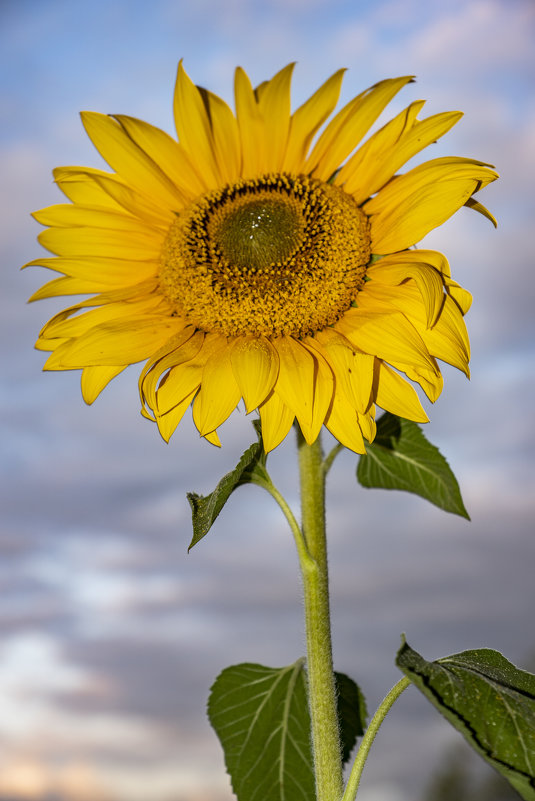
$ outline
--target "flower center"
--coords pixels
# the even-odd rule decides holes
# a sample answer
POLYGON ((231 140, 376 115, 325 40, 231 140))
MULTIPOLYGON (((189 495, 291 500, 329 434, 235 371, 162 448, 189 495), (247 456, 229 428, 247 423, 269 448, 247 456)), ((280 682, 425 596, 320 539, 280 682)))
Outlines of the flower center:
POLYGON ((170 228, 162 250, 160 278, 163 292, 183 317, 203 331, 216 331, 228 336, 251 334, 305 336, 333 324, 347 311, 362 285, 371 253, 368 219, 352 198, 337 187, 303 176, 269 174, 256 179, 237 182, 203 196, 180 214, 170 228))
POLYGON ((214 233, 214 241, 221 251, 222 257, 232 264, 246 271, 264 270, 273 264, 283 262, 294 253, 302 233, 302 221, 298 209, 287 199, 279 198, 269 193, 262 193, 262 195, 251 199, 247 196, 235 200, 232 208, 217 216, 221 217, 214 233))

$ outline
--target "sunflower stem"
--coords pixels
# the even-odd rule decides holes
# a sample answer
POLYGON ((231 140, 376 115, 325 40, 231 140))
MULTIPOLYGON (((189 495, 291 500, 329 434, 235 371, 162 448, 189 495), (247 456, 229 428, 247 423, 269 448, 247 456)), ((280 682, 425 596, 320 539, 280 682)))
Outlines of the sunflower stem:
POLYGON ((353 801, 356 797, 363 769, 371 747, 379 729, 388 712, 394 703, 405 689, 410 685, 409 678, 403 677, 390 691, 378 707, 367 729, 359 747, 345 790, 342 801, 353 801))
POLYGON ((325 512, 325 478, 321 443, 319 438, 311 445, 307 445, 301 432, 297 428, 302 516, 302 529, 309 558, 304 559, 299 554, 304 590, 307 656, 308 693, 311 719, 317 801, 340 801, 343 791, 342 761, 337 709, 335 681, 333 668, 329 600, 325 512))

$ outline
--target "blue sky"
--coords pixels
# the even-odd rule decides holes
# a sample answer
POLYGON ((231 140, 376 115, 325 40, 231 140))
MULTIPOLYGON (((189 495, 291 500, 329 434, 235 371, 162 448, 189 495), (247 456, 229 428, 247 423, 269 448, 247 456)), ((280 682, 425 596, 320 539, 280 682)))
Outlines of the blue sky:
MULTIPOLYGON (((18 271, 20 265, 41 253, 29 211, 62 201, 50 178, 53 166, 67 164, 102 166, 77 117, 81 109, 131 114, 172 131, 171 99, 177 63, 182 56, 191 78, 230 100, 234 67, 240 63, 257 83, 291 61, 298 61, 292 94, 296 105, 341 65, 348 68, 342 96, 346 99, 382 78, 415 73, 418 78, 391 107, 392 113, 418 98, 427 98, 426 113, 461 108, 466 116, 426 157, 453 153, 495 163, 502 177, 482 198, 499 219, 499 230, 466 209, 424 241, 449 255, 455 278, 475 294, 468 321, 473 347, 471 383, 450 369, 425 433, 445 452, 460 481, 472 523, 449 516, 413 497, 356 488, 353 455, 343 454, 333 469, 328 493, 336 666, 358 679, 373 706, 399 677, 392 660, 403 630, 413 646, 431 658, 471 647, 490 646, 524 666, 534 651, 534 367, 533 188, 535 160, 534 48, 535 10, 530 0, 378 0, 369 3, 314 0, 151 2, 4 0, 0 7, 2 279, 2 455, 0 569, 0 798, 40 799, 55 794, 70 801, 220 801, 231 798, 217 742, 203 716, 208 687, 218 671, 232 662, 256 661, 275 666, 293 661, 303 652, 300 591, 292 542, 278 511, 256 488, 241 489, 224 511, 212 535, 187 557, 190 527, 185 491, 208 492, 252 440, 251 425, 240 412, 224 427, 221 451, 199 441, 188 420, 166 446, 153 426, 139 416, 136 367, 119 377, 90 408, 82 404, 77 373, 42 374, 43 355, 32 349, 39 328, 64 303, 53 301, 27 306, 26 299, 47 277, 43 270, 18 271)), ((453 733, 416 693, 406 692, 379 737, 362 783, 362 801, 413 801, 453 733)), ((273 474, 296 502, 292 438, 272 455, 273 474)))

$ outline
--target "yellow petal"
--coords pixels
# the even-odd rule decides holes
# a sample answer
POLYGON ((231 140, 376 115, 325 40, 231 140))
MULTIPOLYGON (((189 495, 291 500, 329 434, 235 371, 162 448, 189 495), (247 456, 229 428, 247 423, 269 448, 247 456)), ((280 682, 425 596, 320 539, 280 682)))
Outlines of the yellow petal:
POLYGON ((263 121, 254 91, 247 75, 241 68, 237 68, 235 74, 235 103, 241 144, 242 158, 242 177, 249 178, 266 171, 266 160, 263 121))
POLYGON ((282 170, 299 174, 303 172, 304 164, 308 150, 314 135, 336 106, 340 94, 341 84, 345 70, 341 69, 332 76, 302 105, 295 111, 291 118, 289 135, 282 167, 282 170))
POLYGON ((167 177, 178 191, 180 195, 186 202, 207 190, 207 186, 200 176, 183 146, 162 130, 139 119, 123 115, 114 115, 115 119, 121 124, 130 138, 145 152, 167 177))
MULTIPOLYGON (((371 443, 375 439, 377 427, 371 410, 365 414, 358 412, 357 415, 359 426, 364 437, 371 443)), ((375 411, 375 404, 373 407, 373 414, 375 411)))
POLYGON ((329 124, 320 137, 305 165, 306 172, 321 180, 328 181, 340 165, 355 148, 389 102, 402 87, 412 80, 411 75, 399 78, 381 81, 349 102, 334 118, 329 124))
POLYGON ((197 390, 195 388, 191 393, 184 398, 163 415, 156 415, 156 420, 160 434, 165 441, 168 442, 182 418, 184 414, 191 404, 195 396, 197 390))
POLYGON ((94 112, 82 112, 81 116, 85 129, 93 143, 104 159, 125 181, 143 194, 147 194, 158 203, 172 209, 182 206, 181 198, 176 188, 147 154, 133 142, 119 123, 108 116, 94 112))
POLYGON ((202 358, 197 358, 206 337, 201 331, 194 332, 193 326, 188 326, 164 345, 146 364, 140 376, 139 387, 142 406, 146 406, 161 415, 166 413, 183 400, 183 398, 199 387, 203 367, 208 356, 206 352, 202 358))
POLYGON ((265 168, 269 171, 280 171, 284 158, 287 143, 290 124, 290 88, 292 73, 295 65, 292 63, 282 69, 269 81, 265 85, 258 102, 258 106, 263 122, 266 161, 265 168))
POLYGON ((140 192, 135 190, 116 175, 98 169, 75 167, 64 167, 53 170, 56 182, 60 188, 73 202, 85 206, 104 206, 116 211, 122 212, 127 211, 137 217, 153 225, 167 229, 174 218, 174 213, 140 192))
POLYGON ((277 351, 280 360, 279 373, 275 386, 275 390, 282 400, 295 415, 304 428, 308 428, 312 425, 316 364, 314 359, 310 352, 297 341, 287 335, 273 339, 273 345, 277 351))
POLYGON ((426 316, 419 292, 414 285, 407 284, 397 287, 378 286, 370 281, 366 288, 366 301, 372 308, 378 305, 378 300, 386 302, 394 308, 399 309, 419 333, 428 350, 433 356, 451 364, 469 375, 468 364, 470 351, 469 340, 462 314, 457 305, 450 297, 445 296, 437 319, 432 327, 428 327, 426 316))
POLYGON ((111 323, 122 318, 128 318, 134 315, 140 316, 153 313, 159 302, 157 297, 142 298, 138 303, 112 303, 100 306, 82 314, 76 314, 86 307, 81 303, 72 306, 53 316, 43 328, 40 334, 50 337, 79 337, 85 334, 91 329, 105 323, 111 323))
POLYGON ((245 403, 247 414, 255 409, 269 395, 278 376, 279 362, 277 351, 264 336, 256 337, 238 337, 231 351, 231 363, 235 378, 245 403))
POLYGON ((163 229, 166 234, 169 227, 175 219, 175 212, 155 203, 149 198, 118 181, 115 176, 104 174, 93 176, 93 181, 100 186, 109 197, 116 201, 119 206, 133 215, 157 228, 163 229))
POLYGON ((62 296, 78 294, 87 294, 101 291, 107 286, 101 282, 80 279, 76 279, 69 277, 57 278, 45 284, 28 299, 28 302, 32 302, 46 298, 57 296, 62 296))
POLYGON ((413 387, 391 368, 380 360, 376 360, 376 370, 374 386, 374 392, 377 404, 386 411, 417 422, 428 422, 428 418, 413 387))
POLYGON ((122 287, 135 284, 155 276, 160 266, 157 261, 131 261, 109 258, 101 258, 97 257, 89 258, 80 257, 76 258, 64 257, 42 257, 29 262, 23 266, 40 266, 52 269, 69 276, 95 282, 113 287, 122 287))
POLYGON ((85 402, 90 405, 113 378, 125 369, 123 364, 118 366, 105 366, 107 367, 93 366, 87 367, 82 370, 81 385, 82 396, 85 402))
POLYGON ((216 95, 205 90, 200 90, 207 108, 211 125, 214 152, 221 178, 223 183, 237 181, 241 173, 241 153, 239 131, 237 121, 228 105, 216 95))
POLYGON ((308 444, 312 444, 317 438, 320 432, 331 404, 334 388, 334 378, 333 371, 330 366, 319 343, 315 342, 311 337, 306 337, 302 343, 311 353, 315 361, 314 392, 312 420, 310 426, 301 427, 303 435, 308 444))
POLYGON ((225 344, 207 360, 203 370, 200 390, 196 397, 193 407, 193 420, 202 437, 213 431, 223 423, 235 409, 241 397, 240 390, 234 376, 230 360, 230 348, 225 344))
POLYGON ((421 240, 429 231, 445 222, 479 189, 497 178, 497 173, 487 165, 467 159, 445 158, 427 162, 394 179, 366 204, 364 210, 370 217, 373 253, 382 254, 403 250, 421 240))
POLYGON ((108 323, 93 328, 85 334, 73 340, 57 360, 53 358, 58 354, 57 350, 48 362, 55 367, 48 366, 48 369, 77 369, 92 365, 105 366, 127 365, 146 359, 170 337, 176 332, 176 324, 171 320, 163 320, 159 317, 153 318, 137 318, 108 323))
POLYGON ((412 368, 392 362, 391 366, 404 373, 412 381, 419 384, 431 402, 433 403, 437 400, 441 393, 443 388, 443 378, 439 370, 435 372, 418 368, 412 368))
MULTIPOLYGON (((395 361, 410 366, 419 366, 433 371, 434 365, 421 337, 415 328, 404 315, 393 310, 391 312, 371 311, 359 308, 350 310, 336 323, 335 328, 347 337, 351 343, 361 350, 389 362, 395 361)), ((361 294, 364 301, 364 291, 361 294)))
POLYGON ((397 286, 408 279, 413 280, 419 290, 426 317, 426 323, 428 328, 435 323, 441 309, 444 297, 444 282, 441 274, 430 265, 416 261, 411 264, 408 260, 402 263, 395 261, 390 262, 388 257, 378 261, 367 270, 367 276, 371 281, 392 286, 397 286))
POLYGON ((341 171, 336 183, 346 182, 344 187, 345 191, 353 195, 357 203, 361 203, 384 186, 389 181, 399 168, 405 164, 408 160, 449 131, 462 117, 462 112, 445 112, 427 118, 412 125, 409 130, 406 130, 396 143, 379 153, 376 161, 360 163, 356 160, 353 164, 348 163, 341 171))
POLYGON ((370 406, 373 377, 373 371, 374 357, 357 351, 353 345, 343 336, 332 328, 326 328, 316 334, 314 338, 322 347, 335 376, 336 384, 336 391, 343 391, 353 408, 362 413, 367 412, 370 406))
POLYGON ((472 302, 472 297, 470 293, 453 280, 445 278, 445 282, 447 293, 455 302, 463 315, 467 313, 471 306, 472 302))
POLYGON ((366 188, 372 181, 376 170, 380 168, 381 161, 395 145, 407 130, 413 126, 417 115, 425 103, 422 99, 411 104, 370 137, 343 166, 336 178, 336 183, 343 186, 345 191, 351 194, 359 204, 371 194, 366 188))
POLYGON ((213 431, 208 433, 204 435, 204 439, 206 439, 209 443, 214 445, 218 447, 221 447, 221 442, 217 433, 217 431, 213 431))
POLYGON ((331 407, 325 422, 326 426, 331 433, 341 444, 357 453, 363 454, 366 452, 361 430, 359 425, 357 413, 348 402, 343 394, 335 392, 333 396, 331 407))
POLYGON ((112 177, 118 182, 125 186, 119 177, 93 168, 83 168, 75 166, 56 167, 53 171, 54 180, 62 192, 73 202, 85 205, 94 205, 107 206, 118 211, 122 210, 119 204, 109 195, 103 189, 100 185, 95 182, 94 177, 99 173, 112 177))
POLYGON ((174 97, 174 118, 179 141, 191 161, 195 166, 207 188, 215 188, 222 182, 215 159, 210 123, 200 91, 193 83, 185 71, 180 60, 177 75, 174 97))
POLYGON ((141 232, 148 236, 163 236, 157 228, 129 214, 102 207, 66 204, 57 204, 32 213, 32 215, 41 225, 68 228, 83 226, 99 229, 106 229, 133 232, 141 232))
POLYGON ((496 218, 492 214, 484 205, 477 201, 473 198, 469 198, 464 205, 476 211, 486 218, 492 223, 495 228, 497 228, 497 222, 496 218))
POLYGON ((270 396, 259 406, 259 412, 261 420, 262 437, 264 449, 266 453, 277 447, 287 435, 293 423, 295 415, 276 393, 272 392, 270 396))
POLYGON ((162 236, 155 233, 151 235, 140 231, 112 230, 101 228, 79 227, 46 229, 39 234, 38 241, 48 250, 61 256, 73 256, 86 257, 91 256, 138 260, 158 260, 161 252, 162 236))

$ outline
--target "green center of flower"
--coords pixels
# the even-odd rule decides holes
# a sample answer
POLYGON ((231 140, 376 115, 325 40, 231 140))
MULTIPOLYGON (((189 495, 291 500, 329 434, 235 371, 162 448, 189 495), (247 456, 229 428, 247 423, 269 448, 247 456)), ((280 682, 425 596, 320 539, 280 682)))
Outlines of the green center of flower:
POLYGON ((293 254, 300 241, 302 226, 298 210, 286 200, 269 196, 248 200, 226 213, 215 233, 214 239, 224 259, 242 269, 254 271, 268 268, 271 264, 283 262, 293 254))
POLYGON ((162 251, 160 278, 163 291, 181 316, 205 332, 216 331, 228 336, 251 334, 306 336, 336 322, 348 309, 362 286, 371 251, 368 219, 352 198, 339 188, 308 177, 277 173, 231 184, 203 196, 180 214, 171 226, 162 251))

